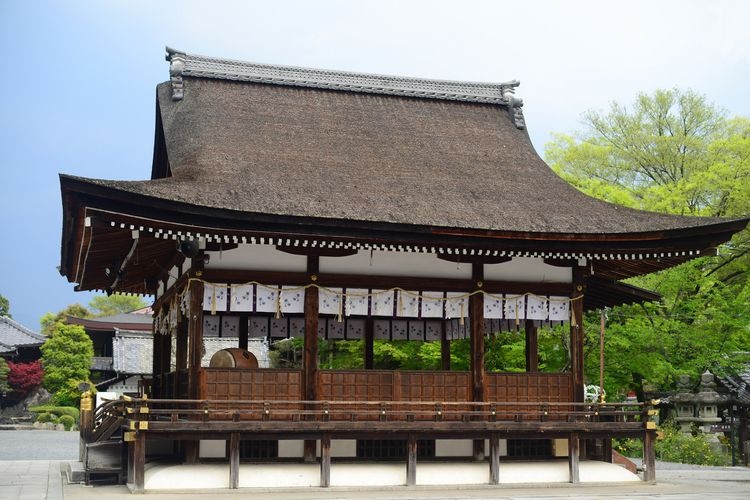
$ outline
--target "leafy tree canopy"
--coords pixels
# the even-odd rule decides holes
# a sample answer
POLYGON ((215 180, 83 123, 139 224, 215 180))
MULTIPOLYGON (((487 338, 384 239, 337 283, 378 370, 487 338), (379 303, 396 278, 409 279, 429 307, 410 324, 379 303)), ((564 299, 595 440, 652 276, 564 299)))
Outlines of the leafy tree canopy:
POLYGON ((9 300, 5 297, 2 295, 0 295, 0 316, 3 316, 12 317, 10 314, 10 307, 9 300))
POLYGON ((92 312, 92 317, 98 317, 114 315, 129 312, 146 307, 148 305, 143 298, 136 296, 118 294, 114 294, 109 296, 103 295, 93 297, 89 304, 89 308, 92 312))
MULTIPOLYGON (((673 89, 638 95, 630 108, 614 102, 606 112, 587 112, 583 117, 585 129, 572 135, 558 134, 545 150, 546 160, 559 175, 585 193, 612 202, 640 209, 686 215, 740 217, 750 215, 750 118, 729 116, 696 92, 673 89)), ((631 283, 660 292, 664 298, 660 303, 615 308, 610 312, 607 333, 605 386, 610 394, 633 390, 642 393, 644 386, 667 389, 679 373, 696 375, 707 369, 720 373, 735 368, 744 361, 750 342, 750 317, 748 313, 750 254, 750 231, 745 230, 720 249, 720 257, 697 259, 670 270, 632 279, 631 283)), ((586 326, 587 369, 592 383, 598 380, 598 345, 599 317, 590 314, 586 326)))
POLYGON ((89 382, 90 368, 94 353, 93 344, 81 325, 69 325, 62 323, 55 323, 53 332, 41 348, 44 373, 44 387, 55 395, 55 399, 59 404, 76 405, 80 394, 76 388, 79 382, 89 382))

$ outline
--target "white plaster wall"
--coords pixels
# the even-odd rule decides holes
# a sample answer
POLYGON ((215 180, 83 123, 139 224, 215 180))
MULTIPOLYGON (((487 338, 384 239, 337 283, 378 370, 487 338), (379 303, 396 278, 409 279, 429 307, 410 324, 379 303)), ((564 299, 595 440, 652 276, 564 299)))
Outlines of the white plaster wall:
MULTIPOLYGON (((331 453, 332 457, 356 457, 356 440, 331 440, 331 453)), ((318 441, 318 450, 320 447, 318 441)))
POLYGON ((235 249, 218 252, 207 252, 210 256, 210 260, 206 268, 211 269, 233 269, 300 272, 306 272, 307 260, 306 256, 295 255, 279 251, 272 245, 261 245, 241 244, 235 249))
POLYGON ((427 277, 440 278, 467 279, 471 278, 471 264, 459 264, 438 259, 435 254, 381 251, 373 251, 370 260, 370 251, 360 250, 357 254, 345 257, 320 257, 320 273, 326 273, 355 274, 393 276, 427 277))
POLYGON ((278 458, 298 458, 303 457, 304 451, 304 441, 300 440, 279 440, 278 445, 278 458))
POLYGON ((484 267, 484 276, 486 280, 503 281, 572 283, 572 268, 567 268, 552 266, 544 263, 543 258, 514 257, 511 261, 499 264, 486 264, 484 267))
MULTIPOLYGON (((451 439, 437 439, 435 442, 435 451, 436 457, 471 457, 473 454, 473 440, 451 439)), ((500 456, 507 456, 507 440, 499 440, 500 456)), ((485 439, 485 455, 489 456, 489 441, 485 439)))
POLYGON ((226 458, 226 440, 201 440, 199 446, 199 454, 200 458, 226 458))
POLYGON ((553 439, 552 446, 552 452, 553 456, 558 457, 568 457, 568 439, 553 439))

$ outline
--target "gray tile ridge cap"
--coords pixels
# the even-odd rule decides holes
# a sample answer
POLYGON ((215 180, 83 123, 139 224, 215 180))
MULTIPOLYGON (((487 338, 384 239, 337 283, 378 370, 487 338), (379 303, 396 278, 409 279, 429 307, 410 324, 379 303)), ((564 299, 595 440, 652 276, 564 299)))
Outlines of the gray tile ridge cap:
POLYGON ((270 84, 330 89, 355 92, 385 94, 424 98, 453 100, 496 104, 518 108, 522 107, 522 100, 514 97, 515 88, 521 84, 518 80, 503 82, 472 82, 374 74, 258 63, 190 54, 167 47, 166 60, 170 62, 170 74, 173 85, 182 86, 182 76, 223 79, 227 80, 250 81, 270 84))
POLYGON ((48 338, 44 335, 36 332, 15 321, 11 318, 7 316, 3 315, 0 318, 0 322, 3 322, 14 328, 18 331, 31 337, 37 340, 45 341, 48 338))

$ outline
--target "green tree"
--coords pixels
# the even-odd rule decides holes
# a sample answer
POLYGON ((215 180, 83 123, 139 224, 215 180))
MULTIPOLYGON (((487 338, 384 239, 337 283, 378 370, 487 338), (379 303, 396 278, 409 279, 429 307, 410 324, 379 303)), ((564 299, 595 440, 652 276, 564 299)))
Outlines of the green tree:
POLYGON ((56 403, 62 405, 77 405, 80 395, 77 387, 79 383, 86 382, 90 384, 89 371, 94 354, 92 342, 82 326, 57 323, 54 328, 50 337, 41 347, 44 372, 44 387, 53 394, 56 403))
POLYGON ((48 337, 52 335, 59 325, 63 325, 66 324, 68 316, 82 318, 86 318, 91 316, 90 311, 85 307, 79 304, 72 304, 55 314, 50 312, 44 314, 40 320, 41 332, 48 337))
POLYGON ((4 358, 0 357, 0 396, 5 395, 10 392, 11 388, 8 382, 8 377, 10 370, 8 365, 4 358))
MULTIPOLYGON (((636 208, 676 214, 739 217, 750 214, 750 119, 743 117, 727 118, 727 113, 711 104, 705 97, 694 92, 675 89, 657 91, 650 95, 639 94, 630 109, 614 102, 606 113, 588 112, 583 118, 586 129, 571 136, 560 134, 546 148, 545 155, 552 168, 567 181, 589 195, 636 208)), ((720 373, 742 364, 750 339, 748 307, 750 256, 750 232, 745 230, 720 249, 720 257, 696 259, 673 269, 629 280, 634 284, 659 292, 664 297, 660 303, 618 307, 609 312, 606 342, 605 386, 610 396, 633 389, 642 395, 645 385, 668 388, 679 373, 697 374, 708 368, 720 373)), ((588 315, 586 326, 586 350, 587 372, 591 381, 598 381, 598 315, 588 315)))
POLYGON ((3 296, 1 294, 0 297, 0 316, 3 316, 12 317, 10 314, 10 307, 9 300, 3 296))
POLYGON ((109 296, 103 295, 93 297, 89 303, 89 307, 92 312, 92 317, 98 317, 114 315, 129 312, 146 307, 148 305, 143 298, 137 296, 118 294, 114 294, 109 296))

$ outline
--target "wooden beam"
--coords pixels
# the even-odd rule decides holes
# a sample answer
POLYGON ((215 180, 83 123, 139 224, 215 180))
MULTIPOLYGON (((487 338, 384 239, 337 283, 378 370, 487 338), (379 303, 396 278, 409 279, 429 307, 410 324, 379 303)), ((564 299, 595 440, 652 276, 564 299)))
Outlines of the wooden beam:
POLYGON ((172 397, 179 398, 188 396, 185 394, 180 394, 181 377, 184 377, 183 372, 187 369, 188 349, 188 338, 189 322, 187 317, 183 317, 178 323, 177 327, 176 350, 176 365, 175 370, 174 385, 171 389, 172 397))
POLYGON ((188 389, 189 397, 193 399, 200 399, 200 382, 199 377, 203 353, 202 349, 203 343, 203 303, 204 287, 203 282, 195 280, 190 282, 189 288, 190 292, 190 296, 188 330, 188 389))
POLYGON ((534 325, 533 320, 525 320, 525 344, 526 366, 526 372, 538 372, 538 328, 534 325))
POLYGON ((499 459, 500 455, 499 444, 499 439, 497 435, 493 434, 490 438, 490 484, 496 485, 499 484, 499 459))
MULTIPOLYGON (((484 303, 482 294, 475 294, 469 297, 469 307, 471 343, 471 353, 470 368, 472 380, 472 400, 476 402, 484 401, 485 364, 484 319, 484 303)), ((484 275, 483 264, 475 263, 472 266, 472 277, 474 284, 473 290, 482 288, 484 275)), ((485 453, 484 446, 484 439, 473 441, 473 458, 478 461, 484 460, 485 453)))
POLYGON ((573 289, 571 292, 571 299, 581 298, 571 301, 570 342, 570 356, 573 390, 573 402, 584 402, 584 370, 583 347, 583 296, 585 292, 584 277, 584 270, 579 267, 573 268, 573 289))
MULTIPOLYGON (((318 324, 319 302, 319 290, 315 287, 309 287, 305 292, 304 312, 305 320, 303 363, 303 399, 309 401, 317 400, 318 393, 318 324)), ((318 278, 319 264, 319 256, 307 256, 307 265, 308 277, 309 282, 316 282, 318 278)), ((304 458, 306 462, 315 461, 316 449, 316 444, 314 440, 305 440, 304 445, 304 458)))
POLYGON ((415 434, 410 434, 407 439, 407 443, 406 486, 415 486, 416 484, 417 451, 417 440, 415 434))
POLYGON ((324 434, 321 438, 321 450, 320 473, 320 487, 330 487, 331 453, 331 440, 330 435, 324 434))
POLYGON ((249 316, 246 314, 240 314, 239 334, 239 338, 238 347, 246 350, 248 349, 249 325, 249 316))
POLYGON ((364 335, 364 369, 373 369, 374 363, 374 321, 373 317, 368 315, 365 320, 364 335))
POLYGON ((568 453, 569 475, 569 482, 577 485, 580 481, 579 470, 579 441, 577 433, 570 433, 568 440, 568 453))
POLYGON ((240 435, 237 431, 230 434, 229 449, 229 489, 237 489, 239 485, 239 471, 240 455, 239 451, 240 435))
POLYGON ((654 444, 656 431, 652 430, 645 430, 643 438, 643 457, 644 481, 652 483, 656 481, 655 466, 655 449, 654 444))
POLYGON ((137 431, 133 445, 133 493, 144 494, 145 484, 145 432, 137 431))
POLYGON ((447 323, 444 319, 441 323, 441 369, 444 371, 450 371, 451 367, 450 339, 448 339, 447 330, 447 323))

